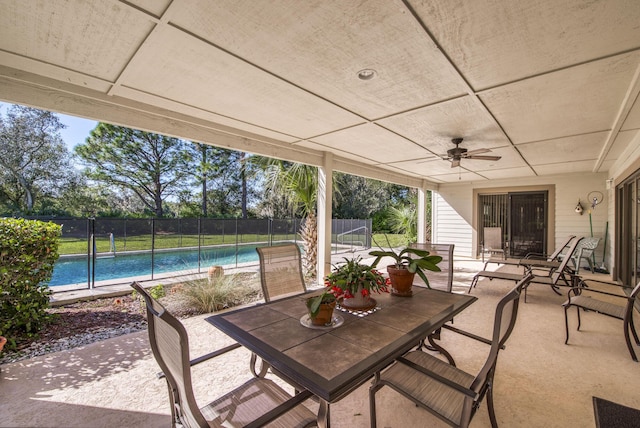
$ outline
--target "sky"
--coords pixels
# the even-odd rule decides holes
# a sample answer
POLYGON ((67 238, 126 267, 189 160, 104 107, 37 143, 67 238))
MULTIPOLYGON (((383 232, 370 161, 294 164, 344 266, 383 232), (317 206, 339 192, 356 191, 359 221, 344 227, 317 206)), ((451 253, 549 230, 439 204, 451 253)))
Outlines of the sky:
MULTIPOLYGON (((61 136, 71 153, 76 145, 84 142, 89 135, 90 131, 96 127, 98 122, 94 121, 66 115, 59 113, 55 113, 66 127, 60 131, 61 136)), ((0 102, 0 116, 5 117, 8 109, 10 108, 12 104, 0 102)))

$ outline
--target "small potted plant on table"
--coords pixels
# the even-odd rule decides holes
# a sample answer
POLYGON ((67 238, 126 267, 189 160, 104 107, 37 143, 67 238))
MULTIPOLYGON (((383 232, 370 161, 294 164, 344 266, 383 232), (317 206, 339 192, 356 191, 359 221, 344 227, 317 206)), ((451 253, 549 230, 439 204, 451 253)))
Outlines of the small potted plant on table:
POLYGON ((326 288, 320 295, 309 297, 306 301, 310 319, 312 324, 318 326, 326 326, 331 325, 334 310, 337 303, 337 299, 339 296, 338 291, 331 288, 326 288))
POLYGON ((412 295, 412 286, 416 273, 425 282, 426 286, 430 288, 428 279, 424 271, 427 270, 437 272, 442 270, 436 265, 443 260, 441 256, 430 255, 429 251, 407 247, 398 251, 393 249, 387 250, 372 251, 368 254, 377 257, 371 266, 375 267, 383 257, 390 257, 394 259, 395 263, 387 266, 387 270, 392 288, 391 293, 394 295, 408 297, 412 295))

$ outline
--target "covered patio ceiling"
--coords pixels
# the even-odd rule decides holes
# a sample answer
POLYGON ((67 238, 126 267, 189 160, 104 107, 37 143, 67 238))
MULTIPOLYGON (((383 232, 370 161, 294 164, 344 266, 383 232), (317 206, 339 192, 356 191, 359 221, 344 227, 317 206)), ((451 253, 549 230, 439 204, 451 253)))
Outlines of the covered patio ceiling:
POLYGON ((576 172, 605 172, 633 146, 639 144, 640 114, 640 3, 636 0, 581 1, 569 0, 494 1, 344 0, 127 0, 58 0, 54 1, 0 0, 0 99, 269 156, 322 165, 327 152, 333 154, 334 169, 410 185, 436 186, 440 183, 517 178, 576 172), (454 137, 465 137, 462 146, 470 150, 488 148, 500 161, 462 160, 460 169, 443 159, 454 137), (358 77, 360 70, 374 70, 367 80, 358 77))

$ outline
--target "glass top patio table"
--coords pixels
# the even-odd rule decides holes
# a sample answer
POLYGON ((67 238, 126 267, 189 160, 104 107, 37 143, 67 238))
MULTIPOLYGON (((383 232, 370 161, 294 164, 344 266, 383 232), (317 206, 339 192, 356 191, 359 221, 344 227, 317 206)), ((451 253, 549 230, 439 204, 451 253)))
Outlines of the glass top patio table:
POLYGON ((305 301, 308 296, 317 293, 312 292, 208 317, 207 321, 253 352, 277 370, 301 386, 307 389, 320 399, 319 426, 329 426, 329 403, 338 401, 410 349, 478 299, 474 296, 449 293, 413 285, 413 297, 398 297, 388 293, 372 294, 378 304, 377 309, 365 315, 336 310, 334 314, 343 318, 344 322, 337 328, 315 329, 305 327, 300 321, 307 313, 305 301))

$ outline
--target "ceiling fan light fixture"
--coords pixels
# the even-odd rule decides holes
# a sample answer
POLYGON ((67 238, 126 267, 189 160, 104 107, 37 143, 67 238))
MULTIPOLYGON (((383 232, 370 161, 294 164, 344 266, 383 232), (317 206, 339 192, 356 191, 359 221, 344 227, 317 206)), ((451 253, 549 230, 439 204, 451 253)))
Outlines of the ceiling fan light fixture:
POLYGON ((364 69, 359 71, 358 71, 357 75, 360 80, 368 81, 376 77, 377 73, 375 70, 371 69, 364 69))
POLYGON ((487 148, 476 149, 470 151, 463 147, 459 147, 463 140, 463 138, 454 138, 450 141, 455 145, 455 148, 448 150, 446 155, 441 155, 442 159, 451 161, 451 167, 454 168, 461 165, 460 164, 461 159, 470 159, 481 160, 498 161, 502 157, 498 156, 479 155, 482 153, 492 152, 487 148))

